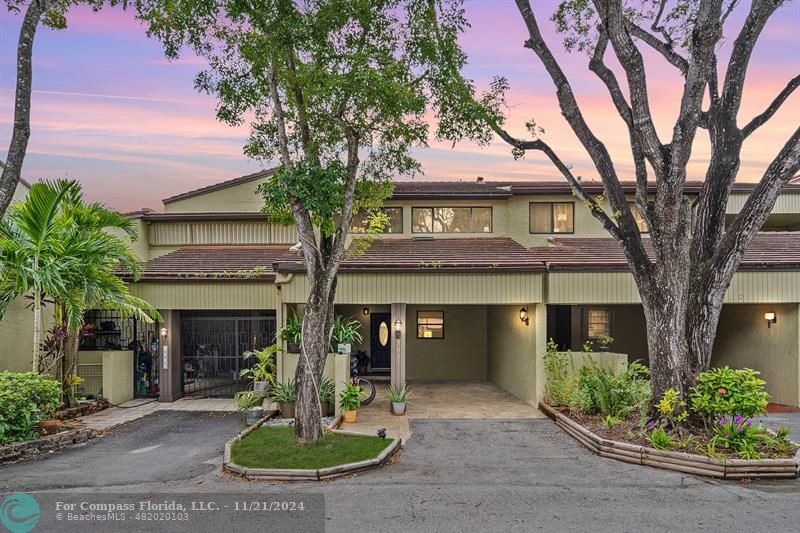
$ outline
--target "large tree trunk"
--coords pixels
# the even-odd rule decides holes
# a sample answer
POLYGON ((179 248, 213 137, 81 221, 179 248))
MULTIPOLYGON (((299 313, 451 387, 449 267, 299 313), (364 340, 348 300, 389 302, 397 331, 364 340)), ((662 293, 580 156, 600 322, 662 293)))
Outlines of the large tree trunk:
POLYGON ((6 159, 0 175, 0 219, 4 215, 12 200, 20 177, 30 135, 30 115, 32 84, 32 55, 35 33, 41 18, 50 3, 46 0, 32 0, 28 6, 21 26, 17 49, 17 73, 13 129, 6 159))

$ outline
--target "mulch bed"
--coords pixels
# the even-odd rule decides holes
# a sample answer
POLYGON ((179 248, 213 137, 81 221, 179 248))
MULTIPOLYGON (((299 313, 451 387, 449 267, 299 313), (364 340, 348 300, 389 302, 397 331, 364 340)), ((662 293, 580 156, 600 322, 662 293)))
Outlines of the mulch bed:
MULTIPOLYGON (((624 442, 648 447, 652 446, 643 429, 640 425, 641 418, 639 412, 633 412, 624 420, 610 429, 602 422, 603 417, 598 415, 589 415, 561 407, 556 407, 555 409, 582 425, 597 435, 606 439, 624 442)), ((691 439, 682 439, 678 437, 673 438, 674 445, 669 450, 690 453, 701 455, 708 455, 707 450, 709 435, 693 434, 691 439)), ((769 450, 756 448, 763 458, 772 459, 793 458, 799 447, 795 446, 788 453, 782 454, 774 453, 769 450)), ((733 458, 739 457, 735 451, 721 447, 717 447, 717 453, 724 457, 733 458)))

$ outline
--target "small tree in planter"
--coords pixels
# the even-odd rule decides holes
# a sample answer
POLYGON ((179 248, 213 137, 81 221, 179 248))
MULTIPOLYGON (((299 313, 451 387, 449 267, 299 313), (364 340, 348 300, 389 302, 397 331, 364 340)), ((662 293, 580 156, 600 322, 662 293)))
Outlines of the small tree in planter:
POLYGON ((263 393, 253 390, 237 392, 234 397, 234 404, 238 412, 240 412, 244 421, 247 425, 251 425, 258 421, 263 416, 263 409, 262 404, 264 397, 263 393))
POLYGON ((244 360, 255 356, 257 363, 252 367, 243 369, 239 376, 253 378, 254 390, 265 396, 270 385, 275 382, 276 363, 275 358, 279 350, 278 345, 274 344, 262 350, 256 350, 244 352, 244 360))
POLYGON ((405 415, 407 398, 410 393, 410 389, 409 389, 405 383, 399 390, 390 385, 386 390, 391 404, 391 411, 393 415, 405 415))
POLYGON ((287 351, 290 353, 300 353, 300 344, 302 337, 302 322, 292 311, 287 318, 286 326, 281 330, 280 337, 287 342, 287 351))
POLYGON ((348 423, 355 423, 357 419, 357 409, 361 406, 362 398, 362 391, 358 386, 351 383, 347 383, 341 393, 339 400, 339 405, 342 411, 344 421, 348 423))
POLYGON ((346 318, 338 314, 334 320, 332 336, 331 337, 333 352, 350 354, 352 350, 352 342, 361 343, 363 338, 359 331, 361 325, 359 321, 351 317, 346 318))
POLYGON ((295 414, 296 384, 295 380, 290 380, 284 383, 276 382, 269 392, 269 396, 271 400, 279 405, 282 418, 294 418, 295 414))
POLYGON ((598 351, 603 352, 607 352, 610 350, 610 346, 614 341, 613 337, 606 335, 600 335, 596 340, 598 347, 598 351))

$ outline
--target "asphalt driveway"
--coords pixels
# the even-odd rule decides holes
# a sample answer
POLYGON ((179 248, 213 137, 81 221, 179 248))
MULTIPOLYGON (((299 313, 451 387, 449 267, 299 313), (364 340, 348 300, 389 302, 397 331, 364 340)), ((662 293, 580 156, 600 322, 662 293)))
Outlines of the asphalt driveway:
MULTIPOLYGON (((235 416, 163 412, 146 417, 114 436, 40 460, 0 467, 0 488, 33 491, 71 487, 71 492, 176 493, 248 493, 261 498, 271 494, 304 493, 325 495, 326 531, 378 530, 383 531, 735 531, 796 531, 800 520, 800 480, 744 483, 721 482, 599 458, 585 450, 548 420, 412 420, 413 436, 399 460, 383 468, 324 483, 252 483, 218 473, 222 444, 241 427, 235 416), (160 443, 159 449, 135 452, 160 443)), ((239 515, 225 527, 226 533, 258 530, 262 524, 257 516, 239 515)))

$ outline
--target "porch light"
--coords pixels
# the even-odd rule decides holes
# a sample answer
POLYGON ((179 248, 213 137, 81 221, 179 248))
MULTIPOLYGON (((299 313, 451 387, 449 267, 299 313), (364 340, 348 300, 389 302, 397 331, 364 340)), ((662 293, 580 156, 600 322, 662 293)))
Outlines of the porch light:
POLYGON ((162 327, 160 331, 161 337, 166 339, 168 331, 167 328, 163 327, 162 327))
POLYGON ((528 311, 526 307, 522 307, 519 312, 519 315, 520 319, 524 324, 529 325, 529 320, 528 311))
POLYGON ((402 320, 398 318, 395 322, 395 336, 398 340, 401 336, 402 326, 402 320))
POLYGON ((775 312, 766 312, 764 315, 765 320, 768 322, 768 329, 773 324, 777 322, 777 317, 775 312))
POLYGON ((368 316, 370 312, 369 308, 368 307, 364 307, 362 310, 362 312, 364 316, 368 316))

